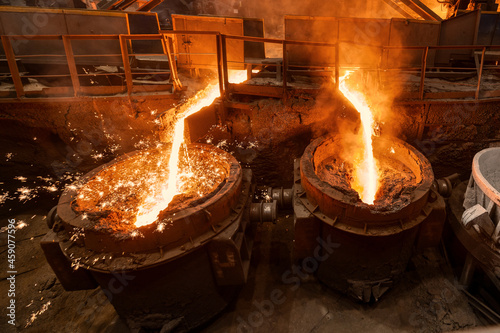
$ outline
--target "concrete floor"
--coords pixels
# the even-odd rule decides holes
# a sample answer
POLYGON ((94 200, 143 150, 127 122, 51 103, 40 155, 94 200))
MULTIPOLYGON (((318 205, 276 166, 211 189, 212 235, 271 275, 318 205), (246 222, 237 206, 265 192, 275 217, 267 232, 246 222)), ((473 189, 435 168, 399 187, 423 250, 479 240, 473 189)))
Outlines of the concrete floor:
MULTIPOLYGON (((481 320, 476 316, 460 291, 450 269, 437 249, 430 249, 414 256, 401 281, 376 304, 360 304, 324 286, 312 275, 297 274, 300 283, 286 284, 281 275, 291 269, 292 261, 290 256, 293 239, 293 215, 288 213, 281 216, 276 224, 262 224, 258 228, 248 281, 236 298, 222 313, 202 328, 202 332, 381 332, 442 332, 472 328, 482 325, 481 320)), ((28 225, 17 231, 16 267, 17 271, 16 290, 17 315, 15 328, 7 323, 6 316, 7 298, 2 296, 0 303, 2 310, 1 332, 102 332, 115 333, 128 331, 100 289, 87 291, 65 292, 45 260, 39 244, 40 238, 47 230, 44 216, 50 207, 39 207, 14 217, 17 222, 23 221, 28 225)), ((6 263, 6 232, 0 233, 1 249, 0 260, 6 263)), ((5 296, 8 287, 5 272, 1 272, 0 289, 5 296)))

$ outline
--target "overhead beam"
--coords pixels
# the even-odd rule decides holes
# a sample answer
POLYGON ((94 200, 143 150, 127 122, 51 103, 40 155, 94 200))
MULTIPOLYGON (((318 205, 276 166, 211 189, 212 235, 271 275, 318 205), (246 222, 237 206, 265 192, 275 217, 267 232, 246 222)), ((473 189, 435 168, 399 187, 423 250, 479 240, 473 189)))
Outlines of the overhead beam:
POLYGON ((116 2, 109 7, 108 10, 123 10, 127 8, 136 2, 138 0, 124 0, 116 2))
POLYGON ((411 14, 404 10, 400 5, 395 2, 395 0, 383 0, 385 3, 405 17, 405 18, 412 19, 414 18, 411 14))
POLYGON ((442 21, 442 18, 424 4, 421 1, 417 0, 399 0, 402 2, 420 16, 424 19, 427 20, 442 21))
POLYGON ((142 6, 137 9, 137 11, 145 12, 149 12, 150 11, 157 6, 163 2, 165 0, 150 0, 142 6))

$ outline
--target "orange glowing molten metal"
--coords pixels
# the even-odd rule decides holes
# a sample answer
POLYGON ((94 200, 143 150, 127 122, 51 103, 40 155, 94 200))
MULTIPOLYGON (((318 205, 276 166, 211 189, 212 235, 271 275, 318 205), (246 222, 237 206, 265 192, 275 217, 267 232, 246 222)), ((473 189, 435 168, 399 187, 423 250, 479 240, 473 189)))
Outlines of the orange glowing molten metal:
MULTIPOLYGON (((353 105, 359 113, 362 126, 362 152, 356 152, 361 154, 359 161, 355 161, 355 168, 352 181, 351 186, 359 195, 361 200, 366 203, 372 205, 374 202, 379 185, 379 173, 376 161, 373 152, 373 146, 372 139, 374 124, 373 114, 364 95, 360 92, 353 89, 352 84, 348 81, 353 71, 347 71, 346 74, 339 79, 339 89, 342 93, 353 105)), ((357 157, 355 152, 355 158, 357 157)))
MULTIPOLYGON (((172 139, 172 146, 168 163, 169 176, 167 181, 161 188, 160 193, 154 193, 147 197, 143 204, 139 208, 134 226, 139 227, 153 223, 157 218, 159 213, 167 207, 175 196, 181 193, 179 183, 181 177, 189 179, 189 175, 183 175, 179 174, 179 153, 184 141, 184 119, 189 116, 212 104, 214 100, 220 96, 219 88, 217 84, 209 84, 206 88, 200 91, 182 106, 177 118, 174 128, 172 139)), ((235 71, 229 75, 229 82, 234 83, 240 83, 246 80, 247 71, 235 71)))

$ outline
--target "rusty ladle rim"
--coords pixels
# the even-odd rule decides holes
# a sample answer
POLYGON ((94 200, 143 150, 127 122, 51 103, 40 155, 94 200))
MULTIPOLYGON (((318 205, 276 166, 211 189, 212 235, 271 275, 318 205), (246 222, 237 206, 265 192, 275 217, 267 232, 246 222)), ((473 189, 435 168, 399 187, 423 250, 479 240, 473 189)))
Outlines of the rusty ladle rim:
POLYGON ((434 175, 430 163, 425 156, 414 147, 403 141, 393 137, 377 138, 377 140, 391 140, 395 143, 407 149, 409 154, 418 160, 420 168, 422 179, 413 192, 411 202, 400 210, 385 212, 372 210, 369 205, 360 202, 356 203, 351 202, 348 197, 318 177, 315 171, 314 162, 314 155, 316 150, 320 145, 328 140, 334 140, 337 135, 333 134, 316 139, 307 146, 300 161, 301 184, 304 189, 308 204, 311 208, 311 213, 318 209, 322 214, 326 215, 335 227, 348 232, 369 236, 391 235, 414 227, 420 223, 429 213, 426 207, 431 186, 434 180, 434 175))
MULTIPOLYGON (((204 144, 190 144, 187 149, 199 149, 224 156, 229 166, 229 172, 224 184, 214 195, 204 202, 177 212, 171 218, 170 228, 166 227, 162 233, 157 230, 157 222, 136 229, 143 235, 133 238, 117 239, 110 233, 96 230, 91 227, 93 223, 81 214, 73 211, 71 204, 78 194, 78 189, 66 189, 61 196, 57 206, 57 213, 65 229, 58 232, 62 240, 61 247, 66 256, 73 259, 80 258, 80 264, 97 271, 136 269, 146 265, 153 265, 170 260, 188 253, 205 243, 229 226, 236 218, 235 214, 240 210, 239 200, 242 186, 242 170, 237 160, 230 154, 212 145, 204 144), (85 236, 71 240, 71 236, 83 231, 85 236)), ((94 169, 82 177, 79 183, 84 184, 100 171, 146 151, 143 150, 125 154, 109 162, 94 169)))

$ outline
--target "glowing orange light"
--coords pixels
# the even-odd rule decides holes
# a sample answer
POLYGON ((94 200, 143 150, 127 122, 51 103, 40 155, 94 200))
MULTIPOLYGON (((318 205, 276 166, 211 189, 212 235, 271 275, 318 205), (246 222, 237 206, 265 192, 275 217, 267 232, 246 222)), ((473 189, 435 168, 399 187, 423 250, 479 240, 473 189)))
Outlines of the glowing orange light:
POLYGON ((361 160, 359 164, 355 165, 354 177, 351 186, 354 190, 358 192, 362 201, 368 204, 373 204, 378 187, 379 179, 377 165, 373 153, 372 137, 373 133, 374 123, 372 112, 364 95, 348 86, 348 80, 353 71, 347 71, 345 75, 339 78, 339 89, 342 93, 353 105, 359 113, 362 126, 363 151, 361 160))
MULTIPOLYGON (((153 223, 157 218, 158 214, 164 209, 168 207, 174 196, 180 194, 179 177, 179 154, 181 147, 184 142, 184 122, 185 118, 212 104, 220 95, 219 85, 211 83, 184 104, 175 124, 172 139, 172 146, 168 163, 169 171, 168 181, 161 187, 161 193, 154 193, 149 196, 139 208, 134 226, 139 227, 153 223)), ((235 71, 229 73, 229 82, 234 83, 241 83, 247 79, 247 71, 235 71)))

